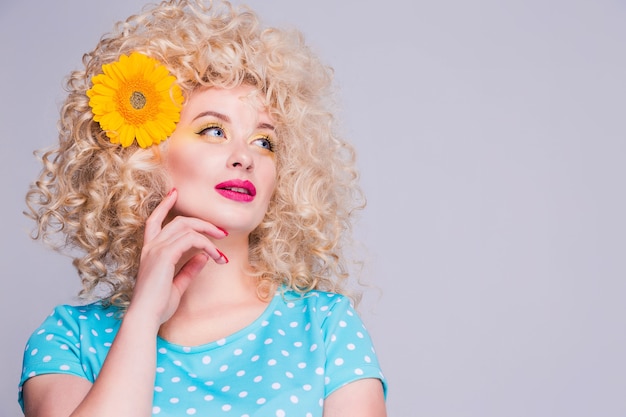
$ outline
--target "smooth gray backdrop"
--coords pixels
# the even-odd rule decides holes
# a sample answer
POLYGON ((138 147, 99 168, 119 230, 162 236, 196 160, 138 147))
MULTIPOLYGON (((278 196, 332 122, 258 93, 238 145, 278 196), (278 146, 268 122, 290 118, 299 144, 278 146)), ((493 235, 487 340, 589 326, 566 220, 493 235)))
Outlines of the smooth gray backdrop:
MULTIPOLYGON (((342 100, 345 131, 358 148, 362 182, 370 202, 356 230, 367 251, 366 278, 383 292, 368 292, 361 312, 373 336, 389 385, 389 416, 497 417, 560 416, 626 416, 626 193, 626 3, 622 0, 440 0, 336 1, 250 0, 268 23, 301 28, 313 48, 334 68, 342 100)), ((30 152, 53 143, 63 77, 115 22, 140 9, 143 0, 73 0, 35 1, 1 0, 0 9, 0 83, 0 171, 2 198, 1 269, 0 417, 20 416, 15 396, 23 348, 28 335, 58 303, 72 302, 79 282, 69 260, 28 239, 31 223, 22 216, 24 192, 40 168, 30 152)))

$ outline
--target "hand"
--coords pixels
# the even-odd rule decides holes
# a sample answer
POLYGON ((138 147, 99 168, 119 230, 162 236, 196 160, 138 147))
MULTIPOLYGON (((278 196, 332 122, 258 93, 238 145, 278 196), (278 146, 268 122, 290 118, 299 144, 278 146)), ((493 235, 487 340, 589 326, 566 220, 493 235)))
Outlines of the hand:
POLYGON ((159 326, 173 315, 177 308, 181 298, 194 277, 198 274, 210 259, 222 265, 228 261, 209 238, 222 238, 226 235, 224 231, 212 224, 199 219, 179 216, 163 227, 163 222, 177 200, 177 192, 174 188, 160 203, 146 221, 144 240, 138 273, 131 303, 129 310, 137 311, 151 316, 157 321, 156 325, 159 326), (185 263, 180 267, 181 262, 185 263))

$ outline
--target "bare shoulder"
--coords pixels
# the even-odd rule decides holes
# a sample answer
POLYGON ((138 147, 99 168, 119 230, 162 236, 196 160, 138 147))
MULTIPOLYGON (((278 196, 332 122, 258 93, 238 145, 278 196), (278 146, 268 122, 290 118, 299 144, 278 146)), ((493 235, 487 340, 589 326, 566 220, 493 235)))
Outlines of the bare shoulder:
POLYGON ((46 417, 69 416, 76 408, 84 398, 92 386, 91 382, 83 378, 74 375, 64 374, 46 374, 33 377, 26 381, 23 386, 23 392, 25 415, 27 417, 46 417))
POLYGON ((327 397, 324 403, 324 417, 387 417, 383 388, 381 381, 374 378, 364 378, 350 383, 338 389, 327 397))

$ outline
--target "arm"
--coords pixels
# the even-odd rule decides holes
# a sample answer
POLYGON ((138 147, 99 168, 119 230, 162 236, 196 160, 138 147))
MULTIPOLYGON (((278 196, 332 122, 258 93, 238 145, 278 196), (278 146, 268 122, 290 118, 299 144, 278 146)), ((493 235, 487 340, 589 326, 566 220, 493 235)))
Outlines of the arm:
POLYGON ((25 383, 23 389, 25 412, 27 417, 107 416, 126 417, 151 417, 156 363, 156 341, 159 328, 176 310, 181 297, 191 281, 211 258, 220 263, 226 262, 207 236, 221 238, 225 233, 209 223, 189 218, 177 218, 162 228, 163 221, 176 200, 176 192, 173 192, 157 207, 147 221, 139 269, 132 300, 96 380, 93 385, 88 381, 76 376, 57 374, 35 376, 25 383), (184 255, 191 251, 193 255, 177 273, 176 266, 184 255))
POLYGON ((387 417, 382 385, 379 379, 367 378, 352 382, 338 389, 328 396, 324 403, 323 417, 387 417))

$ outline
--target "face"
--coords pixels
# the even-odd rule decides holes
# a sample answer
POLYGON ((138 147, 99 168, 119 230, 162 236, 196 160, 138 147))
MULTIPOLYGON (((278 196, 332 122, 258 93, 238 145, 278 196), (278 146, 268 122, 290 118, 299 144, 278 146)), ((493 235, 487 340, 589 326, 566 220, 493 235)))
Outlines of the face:
POLYGON ((166 166, 178 195, 173 214, 201 218, 231 233, 249 233, 257 227, 266 213, 276 182, 276 167, 274 150, 275 134, 272 120, 257 98, 247 96, 255 90, 250 86, 245 85, 231 89, 208 88, 194 92, 183 107, 180 120, 169 141, 166 159, 166 166))

